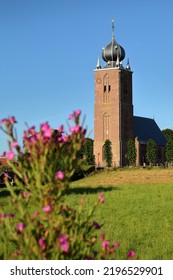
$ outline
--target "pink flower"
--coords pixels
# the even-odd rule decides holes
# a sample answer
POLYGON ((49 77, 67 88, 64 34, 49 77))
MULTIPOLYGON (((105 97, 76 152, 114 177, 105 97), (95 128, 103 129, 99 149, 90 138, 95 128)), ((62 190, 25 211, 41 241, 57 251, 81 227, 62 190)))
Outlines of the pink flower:
POLYGON ((18 146, 18 142, 16 141, 15 141, 10 145, 15 148, 16 147, 18 146))
POLYGON ((106 240, 102 242, 102 248, 105 249, 106 249, 107 245, 108 246, 110 242, 106 240))
POLYGON ((30 197, 30 193, 24 191, 22 192, 21 193, 22 197, 25 198, 26 198, 30 197))
POLYGON ((45 212, 50 212, 51 210, 51 206, 49 205, 45 206, 41 209, 45 212))
POLYGON ((121 245, 117 242, 115 242, 114 245, 114 247, 119 247, 121 245))
POLYGON ((62 171, 58 171, 55 176, 56 176, 57 179, 62 180, 64 179, 64 173, 62 171))
POLYGON ((103 241, 105 238, 105 234, 103 233, 101 233, 101 236, 100 236, 103 241))
POLYGON ((42 124, 41 125, 41 130, 43 133, 43 137, 48 138, 50 138, 52 135, 52 130, 47 122, 42 124))
POLYGON ((135 252, 131 250, 128 252, 128 258, 131 258, 135 256, 135 252))
POLYGON ((44 238, 40 238, 38 242, 40 247, 43 249, 44 249, 46 245, 45 240, 44 238))
POLYGON ((16 227, 16 229, 17 233, 21 233, 26 226, 24 223, 19 223, 16 227))
POLYGON ((67 136, 61 135, 63 136, 58 137, 58 142, 63 142, 63 143, 67 142, 67 136))
POLYGON ((77 110, 74 112, 75 116, 80 116, 81 112, 81 110, 77 110))
POLYGON ((7 217, 13 219, 15 216, 15 214, 8 214, 7 217))
POLYGON ((15 155, 13 151, 14 150, 9 150, 9 151, 5 153, 5 155, 9 160, 13 160, 15 155))
POLYGON ((2 119, 1 122, 2 123, 6 125, 12 124, 16 123, 15 117, 13 116, 11 117, 2 119))
POLYGON ((72 120, 74 118, 74 114, 70 114, 68 118, 68 119, 72 120))
POLYGON ((68 242, 68 238, 65 236, 61 234, 59 236, 59 242, 61 250, 65 252, 68 252, 69 246, 68 242))
POLYGON ((7 216, 7 214, 0 214, 0 219, 2 219, 2 220, 6 218, 7 216))
POLYGON ((70 127, 69 131, 70 129, 70 132, 74 133, 72 132, 76 133, 80 131, 81 128, 82 127, 77 124, 76 126, 72 127, 70 127))
POLYGON ((34 218, 36 218, 39 214, 38 210, 37 212, 36 210, 33 215, 34 218))
POLYGON ((61 133, 64 131, 64 126, 62 125, 60 125, 58 129, 58 132, 61 133))
POLYGON ((105 199, 104 201, 103 195, 105 194, 101 193, 99 195, 99 201, 100 203, 104 203, 105 199))
POLYGON ((12 117, 9 117, 9 122, 12 124, 16 123, 16 120, 14 116, 10 116, 12 117))

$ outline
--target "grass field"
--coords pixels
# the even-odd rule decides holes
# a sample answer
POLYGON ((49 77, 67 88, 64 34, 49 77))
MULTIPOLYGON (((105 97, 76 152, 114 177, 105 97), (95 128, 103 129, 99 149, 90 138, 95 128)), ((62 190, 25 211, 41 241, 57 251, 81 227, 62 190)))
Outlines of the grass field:
POLYGON ((135 251, 138 258, 143 260, 148 259, 154 260, 173 259, 173 169, 158 169, 149 170, 145 169, 128 169, 105 172, 71 183, 72 188, 68 197, 68 202, 75 207, 80 201, 81 196, 84 195, 85 199, 86 210, 91 207, 100 192, 104 192, 105 202, 96 213, 94 219, 102 224, 103 222, 103 227, 100 232, 105 231, 108 240, 120 243, 120 247, 117 253, 117 258, 122 259, 126 258, 126 252, 130 249, 135 251))
MULTIPOLYGON (((117 251, 116 259, 126 259, 127 251, 134 250, 138 259, 144 260, 148 259, 153 260, 173 259, 173 169, 157 169, 148 170, 146 169, 127 169, 112 171, 106 171, 98 174, 92 175, 80 180, 71 183, 71 188, 65 198, 71 206, 77 209, 83 195, 85 202, 84 207, 87 212, 97 199, 100 192, 104 193, 105 203, 101 204, 94 216, 92 219, 104 225, 97 233, 105 232, 106 238, 113 242, 119 242, 120 246, 117 251)), ((0 205, 4 205, 8 197, 5 188, 0 189, 0 205)))

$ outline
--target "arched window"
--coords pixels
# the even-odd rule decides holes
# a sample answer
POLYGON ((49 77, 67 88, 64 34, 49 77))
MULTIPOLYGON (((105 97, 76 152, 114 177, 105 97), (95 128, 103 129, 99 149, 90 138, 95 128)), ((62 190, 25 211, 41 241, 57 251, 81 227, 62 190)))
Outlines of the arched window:
POLYGON ((109 76, 106 74, 103 79, 103 102, 106 103, 109 101, 109 94, 108 94, 111 90, 111 85, 109 83, 109 76))
POLYGON ((110 116, 108 112, 106 112, 103 116, 103 139, 104 141, 108 139, 109 139, 109 130, 110 126, 109 128, 110 124, 110 116))

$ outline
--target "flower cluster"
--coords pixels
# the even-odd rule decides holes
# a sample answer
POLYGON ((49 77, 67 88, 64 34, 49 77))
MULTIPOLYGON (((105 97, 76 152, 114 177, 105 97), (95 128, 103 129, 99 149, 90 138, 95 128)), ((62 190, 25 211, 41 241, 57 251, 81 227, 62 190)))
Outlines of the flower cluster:
MULTIPOLYGON (((97 208, 102 206, 105 201, 103 192, 99 194, 98 198, 93 207, 88 213, 84 213, 84 197, 82 197, 79 209, 73 208, 66 202, 71 179, 75 171, 79 169, 81 162, 79 155, 80 150, 85 141, 85 137, 86 131, 80 123, 81 110, 77 110, 69 115, 69 120, 73 122, 69 127, 70 134, 65 133, 63 124, 56 129, 52 129, 47 122, 41 124, 38 132, 34 125, 24 130, 23 141, 24 150, 20 145, 13 132, 16 121, 14 117, 3 119, 0 123, 1 128, 10 138, 9 145, 9 149, 5 154, 13 171, 17 176, 16 183, 17 193, 7 180, 6 185, 10 195, 7 201, 7 209, 14 208, 16 214, 14 220, 14 214, 4 214, 5 210, 0 208, 0 229, 2 233, 0 236, 1 242, 5 244, 3 248, 2 258, 7 259, 57 259, 61 260, 66 259, 106 259, 115 258, 116 251, 119 247, 119 243, 115 242, 112 246, 110 241, 105 238, 105 234, 101 233, 101 244, 100 249, 96 250, 99 240, 98 235, 103 225, 93 219, 94 212, 97 208), (17 168, 13 161, 16 156, 17 168), (13 248, 18 248, 14 252, 13 248)), ((128 258, 134 258, 135 254, 134 251, 128 251, 128 258)))

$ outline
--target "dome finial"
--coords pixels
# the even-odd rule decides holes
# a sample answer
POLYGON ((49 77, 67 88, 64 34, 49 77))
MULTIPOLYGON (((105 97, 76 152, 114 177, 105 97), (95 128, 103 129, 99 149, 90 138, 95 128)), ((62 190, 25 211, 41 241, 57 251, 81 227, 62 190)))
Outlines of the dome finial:
POLYGON ((119 64, 123 60, 125 56, 125 52, 123 48, 116 42, 114 35, 114 19, 112 19, 112 39, 110 43, 105 47, 102 50, 102 57, 105 62, 106 60, 106 64, 104 68, 116 67, 117 62, 119 64))

